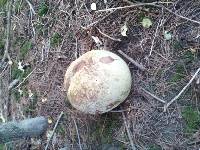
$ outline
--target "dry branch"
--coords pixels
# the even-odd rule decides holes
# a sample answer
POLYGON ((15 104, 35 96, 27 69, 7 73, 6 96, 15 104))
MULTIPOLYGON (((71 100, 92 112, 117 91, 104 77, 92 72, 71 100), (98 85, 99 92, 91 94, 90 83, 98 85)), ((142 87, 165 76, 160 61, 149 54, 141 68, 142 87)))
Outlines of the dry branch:
POLYGON ((137 62, 127 55, 122 51, 120 50, 118 50, 118 52, 132 63, 141 70, 143 71, 147 69, 142 65, 137 62))
POLYGON ((166 102, 153 94, 143 88, 140 89, 142 90, 146 93, 151 96, 155 99, 165 104, 166 102))
POLYGON ((195 23, 200 25, 200 22, 189 18, 176 13, 177 12, 174 12, 168 8, 162 5, 158 5, 161 4, 167 4, 172 2, 153 2, 151 3, 139 3, 132 5, 119 7, 104 9, 95 11, 96 13, 100 12, 104 12, 118 10, 130 8, 142 6, 153 6, 158 8, 162 8, 169 12, 169 13, 173 14, 178 17, 191 22, 195 23))
POLYGON ((122 115, 125 126, 127 133, 130 143, 132 150, 136 150, 136 149, 133 142, 131 133, 128 127, 128 126, 124 112, 122 112, 122 115))
POLYGON ((64 113, 62 112, 61 112, 54 127, 53 130, 53 131, 45 147, 45 150, 47 150, 52 138, 53 138, 53 136, 58 125, 60 120, 62 117, 64 113))
POLYGON ((11 16, 12 8, 13 0, 9 0, 11 1, 8 1, 8 5, 7 18, 7 26, 6 37, 6 41, 4 55, 3 54, 2 62, 5 62, 6 58, 7 58, 10 63, 11 61, 11 59, 8 52, 10 48, 10 39, 11 25, 11 16))
POLYGON ((100 32, 99 33, 108 38, 114 41, 122 41, 119 39, 117 39, 110 36, 104 33, 98 28, 96 29, 100 32))
POLYGON ((200 68, 197 69, 197 70, 190 80, 186 85, 187 86, 183 86, 185 87, 177 94, 179 95, 177 95, 170 101, 164 105, 164 112, 166 112, 167 108, 175 101, 181 96, 181 95, 190 85, 199 73, 200 72, 200 68))
POLYGON ((81 142, 79 133, 77 125, 75 119, 73 119, 76 130, 78 139, 79 146, 80 150, 82 150, 81 142))

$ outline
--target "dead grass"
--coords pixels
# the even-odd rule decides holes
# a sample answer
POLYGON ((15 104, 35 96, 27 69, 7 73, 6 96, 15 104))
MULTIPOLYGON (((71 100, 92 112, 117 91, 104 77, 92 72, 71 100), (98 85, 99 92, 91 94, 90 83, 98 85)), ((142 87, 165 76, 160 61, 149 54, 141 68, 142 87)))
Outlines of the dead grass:
MULTIPOLYGON (((90 4, 94 1, 90 0, 85 1, 81 0, 69 1, 62 0, 58 1, 46 1, 44 5, 37 1, 31 1, 36 14, 30 15, 30 6, 24 1, 18 4, 14 3, 13 8, 12 20, 11 49, 9 53, 13 61, 19 61, 20 50, 24 42, 29 41, 32 43, 32 47, 22 58, 24 62, 31 64, 31 70, 36 69, 21 87, 25 87, 33 92, 37 98, 35 102, 26 96, 22 96, 18 102, 12 97, 12 104, 10 107, 11 118, 19 118, 41 115, 51 118, 54 122, 48 126, 51 131, 61 111, 65 112, 62 118, 50 145, 50 149, 57 149, 67 146, 71 149, 79 149, 80 145, 78 143, 77 132, 74 121, 76 121, 79 133, 81 145, 83 149, 107 149, 105 144, 117 145, 118 149, 130 149, 130 139, 137 149, 196 149, 200 147, 198 138, 192 139, 188 145, 188 141, 194 133, 185 133, 186 125, 182 116, 182 110, 188 106, 192 106, 198 110, 199 106, 200 90, 198 85, 194 82, 187 92, 185 93, 167 109, 167 112, 163 112, 163 104, 140 89, 143 88, 167 102, 179 93, 180 90, 185 86, 199 66, 200 50, 199 25, 179 17, 161 8, 150 6, 143 6, 118 10, 111 12, 95 12, 90 10, 90 4), (147 68, 147 71, 141 71, 125 58, 121 56, 129 65, 133 78, 133 84, 131 92, 129 96, 123 104, 112 112, 107 113, 101 116, 93 116, 81 114, 70 105, 66 100, 66 96, 63 87, 63 78, 68 65, 79 56, 86 52, 97 48, 91 36, 97 36, 104 43, 102 47, 120 55, 117 50, 121 50, 130 57, 147 68), (141 23, 142 17, 147 17, 151 19, 153 24, 150 28, 146 29, 142 27, 141 23), (128 138, 122 115, 121 110, 124 112, 128 128, 132 135, 132 139, 128 138), (119 31, 126 21, 128 28, 127 37, 123 37, 119 31), (163 36, 165 30, 172 34, 172 39, 168 41, 163 36), (116 41, 101 34, 99 30, 115 39, 121 39, 121 41, 116 41), (17 45, 15 41, 19 41, 17 45)), ((199 2, 194 0, 189 2, 185 0, 173 1, 168 4, 160 4, 176 13, 200 22, 199 2)), ((102 1, 97 2, 97 9, 114 8, 120 6, 126 6, 131 4, 125 2, 108 0, 107 5, 102 1)), ((9 66, 3 69, 0 76, 6 87, 10 81, 9 77, 11 68, 9 66)), ((24 144, 35 146, 39 149, 43 149, 47 140, 44 135, 42 142, 22 141, 24 144)), ((5 30, 5 26, 1 25, 0 31, 5 30)))

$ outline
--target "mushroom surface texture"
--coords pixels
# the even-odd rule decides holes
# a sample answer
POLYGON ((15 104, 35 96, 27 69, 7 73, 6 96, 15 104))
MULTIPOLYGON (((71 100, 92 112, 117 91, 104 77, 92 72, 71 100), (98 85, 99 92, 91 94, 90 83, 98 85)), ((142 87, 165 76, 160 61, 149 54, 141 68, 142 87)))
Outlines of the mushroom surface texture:
POLYGON ((91 114, 101 114, 109 111, 116 107, 126 99, 129 94, 131 87, 131 81, 132 83, 131 74, 129 68, 125 61, 117 55, 109 51, 103 50, 93 50, 84 54, 70 64, 65 74, 64 83, 65 89, 67 93, 67 97, 72 106, 78 110, 84 113, 91 114))

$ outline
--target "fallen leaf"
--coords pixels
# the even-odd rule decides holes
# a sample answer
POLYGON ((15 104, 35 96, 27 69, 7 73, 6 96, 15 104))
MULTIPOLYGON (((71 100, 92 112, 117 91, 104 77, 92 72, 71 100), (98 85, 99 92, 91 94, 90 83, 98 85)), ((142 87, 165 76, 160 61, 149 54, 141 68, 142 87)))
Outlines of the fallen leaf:
POLYGON ((10 66, 14 63, 10 60, 9 59, 8 63, 10 66))
POLYGON ((46 96, 45 98, 42 98, 42 101, 43 103, 47 101, 47 100, 46 96))
POLYGON ((91 6, 91 10, 96 10, 96 3, 92 3, 91 6))
POLYGON ((30 98, 34 95, 30 89, 28 91, 29 98, 30 98))
POLYGON ((53 123, 51 122, 53 122, 51 118, 48 118, 48 123, 51 124, 53 123))
POLYGON ((7 122, 6 121, 1 111, 0 116, 1 121, 0 124, 2 122, 3 123, 7 122))
POLYGON ((95 36, 91 36, 95 43, 96 43, 97 47, 101 46, 102 44, 102 43, 99 38, 95 36))
POLYGON ((19 87, 18 91, 20 95, 23 95, 23 92, 19 87))
POLYGON ((50 139, 53 133, 53 130, 49 130, 46 132, 46 136, 48 140, 50 139))
POLYGON ((167 40, 171 40, 172 38, 172 36, 170 32, 166 31, 164 33, 164 38, 167 40))
POLYGON ((142 22, 142 26, 145 28, 150 28, 148 27, 152 26, 152 22, 149 18, 145 17, 146 18, 143 18, 142 22))
POLYGON ((19 61, 18 64, 18 69, 24 72, 24 69, 21 61, 19 61))
POLYGON ((128 26, 127 28, 127 23, 125 23, 121 28, 121 35, 123 36, 127 36, 128 26))
POLYGON ((192 48, 190 48, 190 50, 192 53, 196 53, 198 51, 196 49, 192 48))

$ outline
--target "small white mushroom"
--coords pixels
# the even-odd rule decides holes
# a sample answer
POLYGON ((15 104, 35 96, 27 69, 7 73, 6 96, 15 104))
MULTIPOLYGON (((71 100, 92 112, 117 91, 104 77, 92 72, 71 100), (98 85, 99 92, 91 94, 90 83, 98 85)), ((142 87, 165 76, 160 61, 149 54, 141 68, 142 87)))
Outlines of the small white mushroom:
POLYGON ((109 111, 118 106, 122 102, 126 99, 129 94, 131 87, 131 74, 129 69, 127 65, 124 60, 115 54, 111 52, 104 50, 93 50, 84 54, 80 57, 71 63, 66 72, 65 77, 64 83, 65 89, 67 93, 67 97, 72 106, 84 113, 95 114, 101 114, 109 111))

